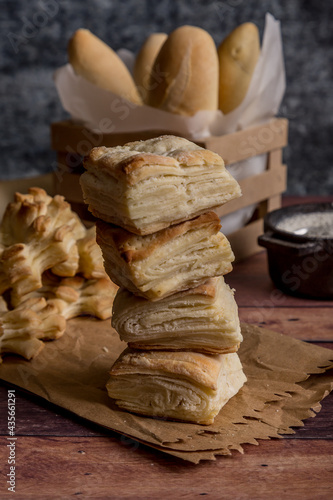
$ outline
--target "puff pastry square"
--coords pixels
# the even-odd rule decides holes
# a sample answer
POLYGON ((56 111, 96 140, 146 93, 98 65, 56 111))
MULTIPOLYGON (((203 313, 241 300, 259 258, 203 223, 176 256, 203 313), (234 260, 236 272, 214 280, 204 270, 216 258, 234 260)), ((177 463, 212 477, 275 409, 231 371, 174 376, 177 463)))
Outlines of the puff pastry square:
POLYGON ((103 147, 93 148, 84 161, 85 172, 80 179, 84 199, 93 215, 103 220, 125 228, 136 234, 150 234, 176 223, 193 218, 241 195, 240 187, 237 182, 226 169, 220 156, 183 138, 166 135, 144 141, 138 141, 111 148, 103 147))
POLYGON ((238 308, 232 291, 222 277, 210 279, 194 288, 170 296, 155 302, 134 295, 124 288, 119 289, 113 303, 112 324, 122 340, 128 343, 131 348, 142 349, 191 350, 206 353, 228 353, 237 351, 242 338, 238 314, 238 308))
POLYGON ((120 408, 143 415, 197 423, 205 425, 212 424, 216 416, 229 399, 237 393, 247 380, 237 353, 210 355, 195 352, 141 351, 126 349, 116 361, 110 372, 111 376, 106 386, 109 395, 120 408))
POLYGON ((157 300, 172 294, 195 286, 211 277, 226 274, 232 270, 232 263, 234 256, 228 240, 220 231, 221 226, 218 216, 213 212, 209 212, 193 219, 167 228, 151 235, 138 236, 124 229, 99 221, 97 223, 97 242, 101 247, 103 255, 105 269, 112 281, 118 285, 126 288, 133 293, 144 297, 150 300, 157 300))

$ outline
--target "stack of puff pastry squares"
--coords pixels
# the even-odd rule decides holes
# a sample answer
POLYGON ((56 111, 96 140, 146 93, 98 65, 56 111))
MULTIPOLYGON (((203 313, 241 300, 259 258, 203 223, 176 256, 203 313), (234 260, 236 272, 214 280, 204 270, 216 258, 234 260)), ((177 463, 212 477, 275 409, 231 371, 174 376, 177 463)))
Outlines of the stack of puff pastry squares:
POLYGON ((221 231, 220 221, 213 209, 241 195, 239 185, 226 169, 220 156, 183 138, 167 135, 143 141, 138 141, 111 148, 95 147, 84 160, 85 172, 80 178, 84 199, 89 209, 97 218, 97 241, 102 250, 105 269, 111 280, 119 286, 113 305, 112 325, 128 346, 112 366, 107 387, 108 394, 120 408, 143 415, 202 424, 211 424, 223 405, 238 392, 246 380, 237 351, 242 340, 237 307, 232 291, 225 282, 223 276, 231 271, 234 256, 228 240, 221 231))

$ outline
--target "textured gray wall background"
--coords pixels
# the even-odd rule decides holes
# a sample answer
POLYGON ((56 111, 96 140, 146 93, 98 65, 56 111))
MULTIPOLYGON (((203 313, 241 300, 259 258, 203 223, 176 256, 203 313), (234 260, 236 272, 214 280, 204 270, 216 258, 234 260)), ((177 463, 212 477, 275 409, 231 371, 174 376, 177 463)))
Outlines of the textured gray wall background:
POLYGON ((1 118, 1 149, 0 180, 49 172, 56 158, 49 145, 49 123, 68 117, 61 106, 52 81, 53 71, 67 62, 66 48, 68 40, 74 31, 81 27, 88 28, 116 50, 123 47, 135 52, 149 33, 156 31, 169 32, 182 24, 191 24, 207 29, 218 44, 229 31, 242 22, 250 21, 255 22, 262 32, 265 12, 270 12, 281 21, 287 79, 287 91, 279 114, 290 119, 289 145, 283 156, 288 166, 288 194, 333 194, 333 101, 332 97, 333 27, 333 2, 322 0, 191 0, 182 1, 170 0, 98 0, 94 1, 66 0, 0 0, 1 52, 0 106, 1 118))

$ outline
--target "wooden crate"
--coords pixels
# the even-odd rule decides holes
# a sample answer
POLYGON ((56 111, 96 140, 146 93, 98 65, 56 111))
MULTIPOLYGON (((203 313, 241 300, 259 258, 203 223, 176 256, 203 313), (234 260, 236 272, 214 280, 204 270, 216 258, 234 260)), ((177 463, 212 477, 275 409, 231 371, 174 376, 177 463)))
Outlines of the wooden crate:
MULTIPOLYGON (((288 121, 283 118, 276 118, 264 124, 221 136, 212 136, 202 141, 197 141, 198 144, 221 155, 227 166, 267 152, 267 169, 260 174, 239 181, 244 196, 228 203, 216 210, 220 217, 234 212, 239 209, 255 204, 257 208, 251 220, 243 227, 227 236, 231 244, 237 260, 241 260, 261 250, 257 243, 257 238, 263 231, 263 218, 266 213, 281 206, 281 196, 286 188, 287 167, 282 162, 282 149, 287 145, 288 137, 288 121)), ((54 166, 54 191, 64 196, 84 221, 88 223, 94 219, 83 202, 79 179, 82 169, 82 158, 92 147, 104 145, 109 147, 123 144, 133 140, 143 140, 161 135, 171 133, 166 130, 160 130, 123 134, 97 134, 83 127, 70 121, 64 121, 51 124, 51 148, 57 152, 57 161, 54 166)))

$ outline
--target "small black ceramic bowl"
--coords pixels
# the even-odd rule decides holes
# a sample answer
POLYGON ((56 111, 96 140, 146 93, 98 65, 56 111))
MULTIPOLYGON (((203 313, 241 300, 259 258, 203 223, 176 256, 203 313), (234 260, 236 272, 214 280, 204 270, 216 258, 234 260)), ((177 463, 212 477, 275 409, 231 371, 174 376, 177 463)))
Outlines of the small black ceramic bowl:
POLYGON ((328 299, 333 299, 333 203, 309 203, 289 206, 269 212, 264 219, 264 234, 258 237, 258 243, 267 249, 269 271, 271 279, 278 288, 289 294, 311 298, 328 299))

